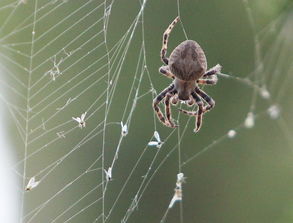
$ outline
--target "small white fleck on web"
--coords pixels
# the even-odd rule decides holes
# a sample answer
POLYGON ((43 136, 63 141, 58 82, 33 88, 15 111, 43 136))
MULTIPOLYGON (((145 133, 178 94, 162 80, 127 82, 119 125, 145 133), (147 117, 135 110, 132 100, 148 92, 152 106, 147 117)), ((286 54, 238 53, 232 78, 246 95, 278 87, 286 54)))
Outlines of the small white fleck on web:
POLYGON ((270 94, 268 90, 267 90, 265 86, 263 86, 262 88, 261 86, 260 93, 261 97, 265 99, 269 99, 270 98, 270 94))
POLYGON ((244 126, 247 128, 251 128, 254 127, 255 121, 255 117, 253 113, 251 112, 250 111, 247 115, 247 116, 244 122, 244 126))
POLYGON ((229 138, 234 138, 236 136, 237 132, 234 130, 229 130, 227 134, 229 138))
POLYGON ((279 118, 280 116, 281 110, 278 105, 274 105, 276 104, 272 105, 267 109, 267 112, 270 117, 270 118, 275 119, 279 118))

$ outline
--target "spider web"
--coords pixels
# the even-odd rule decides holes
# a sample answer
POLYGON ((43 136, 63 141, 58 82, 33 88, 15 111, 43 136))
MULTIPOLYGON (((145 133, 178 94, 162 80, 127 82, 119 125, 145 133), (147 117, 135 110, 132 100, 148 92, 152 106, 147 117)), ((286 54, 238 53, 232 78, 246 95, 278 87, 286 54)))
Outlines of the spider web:
MULTIPOLYGON (((155 1, 126 2, 120 1, 21 0, 17 1, 6 0, 0 2, 0 41, 1 105, 6 145, 15 160, 4 167, 12 180, 4 180, 2 191, 16 202, 10 205, 14 213, 10 222, 192 222, 196 219, 200 222, 243 222, 289 222, 292 218, 292 190, 293 182, 287 178, 292 172, 292 103, 288 103, 292 97, 292 81, 293 55, 292 4, 283 1, 274 15, 269 19, 257 22, 261 17, 258 5, 245 0, 235 3, 235 12, 227 16, 220 14, 201 22, 194 22, 197 18, 210 17, 206 12, 216 7, 203 2, 184 2, 178 0, 164 5, 155 1), (203 127, 199 133, 193 134, 194 119, 179 114, 173 105, 173 116, 180 125, 177 129, 169 129, 159 124, 151 106, 152 99, 171 82, 157 73, 157 68, 162 65, 158 57, 163 31, 178 14, 181 18, 181 23, 177 25, 171 35, 168 48, 169 52, 181 41, 188 38, 197 40, 206 52, 210 67, 218 63, 224 66, 217 86, 204 88, 217 102, 216 108, 204 116, 203 127), (173 195, 178 173, 184 173, 183 200, 169 207, 173 195), (148 146, 149 141, 154 141, 154 131, 158 131, 163 143, 160 148, 148 146), (71 117, 79 117, 86 112, 85 127, 81 129, 71 117), (32 176, 41 183, 30 191, 24 190, 32 176), (230 23, 230 18, 236 15, 240 17, 239 22, 230 23), (122 134, 121 123, 127 126, 127 131, 122 134), (269 201, 268 196, 275 205, 264 205, 269 201), (109 181, 109 167, 113 171, 109 181), (253 211, 249 207, 259 210, 260 214, 253 211), (249 200, 246 196, 256 196, 249 200), (158 10, 154 17, 154 9, 158 10)), ((215 3, 220 13, 225 9, 224 5, 215 3)), ((9 203, 3 200, 6 207, 9 203)))

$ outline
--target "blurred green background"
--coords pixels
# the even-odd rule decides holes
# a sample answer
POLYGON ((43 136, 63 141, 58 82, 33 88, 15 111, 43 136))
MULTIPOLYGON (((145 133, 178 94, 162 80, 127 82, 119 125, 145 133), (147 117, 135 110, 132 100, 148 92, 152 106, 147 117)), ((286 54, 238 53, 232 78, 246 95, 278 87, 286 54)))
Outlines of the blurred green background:
MULTIPOLYGON (((1 83, 1 97, 8 107, 2 109, 9 114, 5 123, 16 161, 13 166, 18 173, 19 184, 15 190, 24 206, 22 222, 103 222, 101 214, 104 210, 106 222, 151 222, 161 222, 173 195, 177 174, 180 170, 187 177, 183 189, 183 203, 177 203, 167 214, 165 222, 288 223, 293 221, 293 145, 292 94, 293 10, 291 1, 279 0, 233 1, 229 0, 135 1, 131 0, 109 1, 51 1, 35 0, 15 3, 5 0, 0 3, 1 35, 0 39, 1 83), (154 116, 151 105, 153 97, 152 88, 158 93, 170 84, 170 80, 157 72, 162 63, 159 56, 162 42, 162 34, 179 11, 182 22, 175 27, 169 39, 168 53, 185 39, 184 30, 189 39, 196 40, 205 51, 210 68, 218 63, 223 66, 222 72, 230 75, 230 79, 220 76, 217 86, 204 87, 205 91, 216 100, 216 107, 204 117, 202 128, 198 134, 193 134, 194 120, 178 113, 176 108, 172 107, 174 117, 181 126, 175 131, 161 125, 154 116), (113 180, 103 185, 106 190, 103 200, 102 174, 114 161, 113 180), (158 131, 164 143, 160 150, 145 145, 151 140, 154 130, 158 131), (22 189, 32 175, 41 180, 41 184, 30 192, 23 193, 22 189), (87 110, 86 128, 80 130, 70 117, 78 117, 87 110), (256 116, 255 126, 249 130, 242 125, 249 111, 256 116), (272 105, 277 105, 281 112, 280 117, 272 120, 266 110, 272 105), (127 122, 129 130, 127 137, 121 138, 120 121, 127 122), (266 88, 270 94, 269 100, 261 97, 259 88, 266 88), (236 129, 237 135, 231 139, 225 136, 230 129, 236 129), (201 153, 185 165, 178 165, 197 154, 201 153), (131 210, 131 204, 136 197, 140 198, 135 207, 131 210), (118 147, 119 153, 118 159, 113 158, 118 147), (65 138, 57 137, 60 132, 65 133, 65 138), (12 104, 24 109, 13 109, 12 104), (62 109, 69 99, 74 99, 62 109), (56 80, 51 80, 54 73, 56 80)), ((15 211, 21 215, 21 207, 15 211)))

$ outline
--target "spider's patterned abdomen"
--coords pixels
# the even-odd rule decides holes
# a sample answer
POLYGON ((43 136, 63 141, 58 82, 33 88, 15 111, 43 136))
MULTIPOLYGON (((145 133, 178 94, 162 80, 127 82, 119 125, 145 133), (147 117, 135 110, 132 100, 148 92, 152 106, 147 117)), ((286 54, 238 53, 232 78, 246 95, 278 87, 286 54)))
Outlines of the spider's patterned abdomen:
POLYGON ((191 40, 186 40, 177 46, 173 51, 170 56, 169 60, 169 64, 168 64, 171 72, 178 78, 182 80, 189 81, 196 80, 198 79, 206 72, 207 68, 207 63, 205 55, 202 49, 199 44, 195 41, 191 40))

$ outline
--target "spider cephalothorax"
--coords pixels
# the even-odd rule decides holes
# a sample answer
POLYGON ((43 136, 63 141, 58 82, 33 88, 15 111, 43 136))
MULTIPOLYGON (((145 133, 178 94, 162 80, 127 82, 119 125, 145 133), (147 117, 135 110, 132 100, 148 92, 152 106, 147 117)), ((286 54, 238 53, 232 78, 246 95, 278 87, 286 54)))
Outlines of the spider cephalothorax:
POLYGON ((169 58, 166 57, 168 38, 170 33, 175 25, 179 20, 178 16, 169 26, 163 34, 163 43, 161 51, 161 60, 167 65, 160 67, 159 72, 168 77, 173 79, 172 84, 162 91, 153 101, 153 107, 160 121, 165 125, 172 128, 176 127, 171 118, 170 100, 173 104, 177 104, 178 100, 187 101, 188 106, 197 103, 198 109, 196 112, 179 109, 183 113, 193 116, 196 116, 196 125, 195 132, 200 130, 203 114, 213 108, 215 104, 214 100, 198 87, 198 84, 213 85, 217 83, 217 78, 216 74, 221 71, 221 66, 219 64, 207 71, 207 61, 204 52, 198 43, 192 40, 187 40, 181 43, 174 49, 169 58), (163 115, 158 105, 165 97, 165 107, 166 119, 163 115), (206 105, 202 102, 205 101, 206 105))

